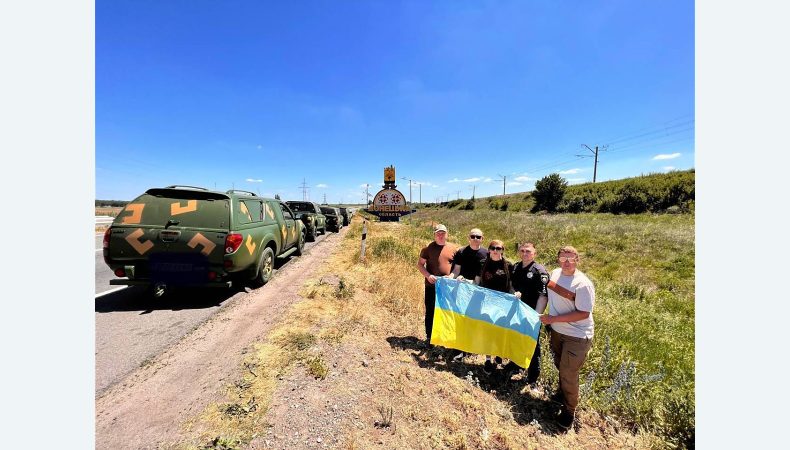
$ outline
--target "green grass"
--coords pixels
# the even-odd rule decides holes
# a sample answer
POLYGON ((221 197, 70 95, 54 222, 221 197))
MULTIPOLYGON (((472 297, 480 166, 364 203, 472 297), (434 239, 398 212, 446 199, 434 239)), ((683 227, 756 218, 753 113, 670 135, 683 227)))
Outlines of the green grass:
MULTIPOLYGON (((556 252, 563 245, 574 245, 581 253, 580 269, 594 282, 596 290, 594 346, 582 371, 583 393, 581 406, 618 417, 634 427, 658 432, 679 445, 687 445, 694 440, 694 373, 695 299, 694 214, 664 215, 563 214, 539 215, 488 210, 460 211, 444 209, 421 210, 414 218, 417 224, 413 234, 428 241, 432 239, 431 229, 426 223, 431 220, 446 224, 450 231, 449 241, 465 246, 467 232, 474 227, 482 229, 485 236, 484 246, 493 238, 505 241, 507 259, 516 262, 515 242, 527 240, 535 242, 538 252, 537 260, 550 270, 556 267, 556 252)), ((551 387, 556 384, 556 373, 548 356, 543 359, 544 382, 551 387)))

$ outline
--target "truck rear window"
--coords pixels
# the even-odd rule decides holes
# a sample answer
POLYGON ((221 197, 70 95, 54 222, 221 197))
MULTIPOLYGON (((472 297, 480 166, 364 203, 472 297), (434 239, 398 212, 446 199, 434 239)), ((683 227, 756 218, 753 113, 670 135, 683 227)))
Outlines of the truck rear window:
POLYGON ((287 204, 292 210, 302 212, 309 212, 316 213, 315 208, 312 203, 300 202, 288 202, 287 204))
POLYGON ((210 228, 227 228, 229 224, 229 214, 228 197, 213 193, 187 191, 168 189, 151 189, 128 204, 115 219, 115 224, 135 224, 151 226, 165 226, 168 222, 179 227, 210 228))

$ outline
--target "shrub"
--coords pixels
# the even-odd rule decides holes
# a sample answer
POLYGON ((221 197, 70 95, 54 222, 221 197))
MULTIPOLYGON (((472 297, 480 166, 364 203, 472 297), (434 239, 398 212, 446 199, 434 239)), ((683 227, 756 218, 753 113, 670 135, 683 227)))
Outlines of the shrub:
POLYGON ((567 188, 567 183, 558 173, 553 173, 537 181, 535 185, 535 189, 532 193, 536 203, 533 208, 533 211, 545 210, 550 212, 554 212, 562 199, 567 188))

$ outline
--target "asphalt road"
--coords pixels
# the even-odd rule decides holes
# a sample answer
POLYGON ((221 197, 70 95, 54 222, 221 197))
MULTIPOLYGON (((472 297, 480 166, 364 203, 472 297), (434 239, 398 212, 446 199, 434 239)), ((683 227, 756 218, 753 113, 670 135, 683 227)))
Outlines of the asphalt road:
MULTIPOLYGON (((95 391, 97 396, 153 357, 160 353, 242 294, 238 290, 210 289, 191 289, 172 292, 160 299, 151 298, 145 290, 139 287, 109 286, 109 280, 115 277, 104 262, 101 248, 103 235, 96 235, 96 246, 95 349, 95 391)), ((309 250, 334 233, 317 236, 316 242, 307 242, 304 250, 309 250)), ((287 264, 290 258, 276 260, 275 271, 287 264)))

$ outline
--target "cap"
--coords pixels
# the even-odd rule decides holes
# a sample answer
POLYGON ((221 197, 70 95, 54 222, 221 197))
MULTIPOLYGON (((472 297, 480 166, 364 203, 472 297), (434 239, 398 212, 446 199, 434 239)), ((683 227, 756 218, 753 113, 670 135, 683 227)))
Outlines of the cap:
POLYGON ((434 232, 441 232, 439 231, 447 232, 447 229, 445 225, 441 224, 437 224, 434 229, 434 232))

